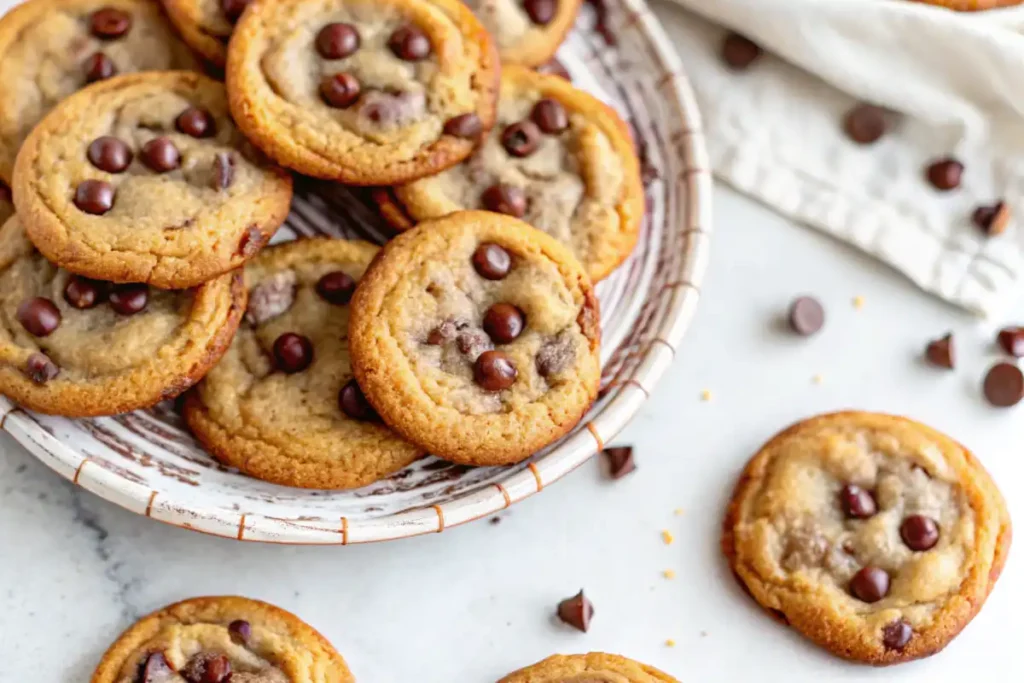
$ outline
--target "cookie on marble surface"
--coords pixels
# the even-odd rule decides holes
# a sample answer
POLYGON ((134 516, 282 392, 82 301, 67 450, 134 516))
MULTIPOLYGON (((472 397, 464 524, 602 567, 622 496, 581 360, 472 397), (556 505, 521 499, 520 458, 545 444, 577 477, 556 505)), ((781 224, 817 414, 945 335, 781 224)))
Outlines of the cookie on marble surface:
POLYGON ((166 13, 185 42, 210 63, 218 67, 223 67, 226 61, 228 44, 235 25, 250 0, 162 0, 166 13))
POLYGON ((16 206, 31 239, 48 259, 73 272, 93 278, 122 282, 142 282, 169 289, 191 287, 238 267, 258 252, 288 215, 292 191, 292 175, 268 161, 248 144, 231 122, 223 85, 191 71, 130 74, 96 84, 64 100, 32 131, 17 159, 13 187, 16 206))
POLYGON ((373 191, 383 216, 397 229, 406 229, 416 222, 465 209, 484 209, 513 215, 550 234, 572 250, 595 282, 607 276, 628 256, 637 241, 645 203, 640 167, 627 125, 611 108, 557 76, 539 74, 526 68, 505 65, 502 74, 497 124, 471 158, 441 173, 394 188, 373 191))
POLYGON ((357 284, 378 248, 368 243, 320 238, 297 241, 268 248, 246 267, 246 285, 249 291, 248 310, 229 351, 187 398, 184 415, 193 431, 210 452, 221 461, 256 477, 281 484, 311 488, 356 488, 376 481, 415 461, 424 452, 399 437, 380 421, 354 380, 350 366, 347 339, 349 301, 357 284))
POLYGON ((1002 568, 1010 546, 1011 526, 1004 502, 992 479, 969 451, 939 432, 905 418, 864 412, 844 412, 814 417, 794 425, 771 439, 747 465, 735 490, 725 521, 721 546, 739 580, 766 610, 832 653, 848 659, 878 665, 893 664, 934 654, 947 645, 982 607, 1002 568))
POLYGON ((113 285, 76 276, 48 262, 29 242, 17 216, 0 228, 0 309, 4 322, 0 330, 0 393, 25 407, 39 412, 77 417, 117 414, 152 405, 178 395, 200 379, 227 349, 244 310, 245 292, 240 274, 226 274, 193 290, 172 291, 156 290, 143 285, 113 285))
POLYGON ((423 223, 386 244, 363 278, 353 298, 349 332, 353 368, 358 382, 384 421, 410 441, 446 460, 469 465, 498 465, 520 461, 567 433, 578 423, 596 396, 600 381, 598 303, 586 273, 568 250, 549 236, 513 218, 496 213, 468 211, 423 223))
POLYGON ((91 683, 321 683, 354 683, 354 678, 342 657, 320 633, 291 613, 265 602, 239 597, 225 596, 195 598, 170 605, 143 618, 127 629, 106 652, 92 678, 91 683))
POLYGON ((679 683, 675 678, 655 668, 618 655, 595 652, 581 655, 555 655, 503 677, 498 683, 679 683))
POLYGON ((530 67, 540 66, 551 59, 572 27, 583 0, 464 0, 495 40, 503 64, 519 64, 530 67))
POLYGON ((359 185, 389 185, 436 173, 464 159, 493 124, 499 72, 498 58, 490 37, 470 11, 457 0, 255 0, 238 23, 229 50, 227 77, 232 112, 241 129, 273 159, 304 174, 359 185))
POLYGON ((10 182, 17 152, 32 128, 59 102, 87 84, 121 74, 140 71, 200 68, 200 63, 175 34, 158 4, 150 0, 31 0, 15 7, 0 19, 0 80, 4 85, 4 95, 0 100, 0 177, 10 182))

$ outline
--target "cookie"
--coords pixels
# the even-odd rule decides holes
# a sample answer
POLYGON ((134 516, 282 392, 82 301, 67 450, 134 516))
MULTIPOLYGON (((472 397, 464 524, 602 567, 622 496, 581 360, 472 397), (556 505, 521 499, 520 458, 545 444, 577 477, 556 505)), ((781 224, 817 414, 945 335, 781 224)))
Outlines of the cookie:
POLYGON ((533 67, 546 63, 551 59, 572 27, 583 0, 466 0, 466 4, 470 7, 493 38, 497 46, 503 65, 516 64, 533 67))
POLYGON ((249 294, 247 314, 228 352, 188 397, 184 414, 194 433, 216 458, 253 476, 284 485, 326 489, 354 488, 370 484, 408 465, 424 453, 399 437, 384 425, 366 401, 351 373, 347 342, 348 304, 356 285, 378 248, 368 243, 325 239, 308 239, 268 248, 246 267, 246 284, 249 294))
POLYGON ((374 191, 383 216, 397 229, 406 229, 416 222, 465 209, 486 209, 519 217, 569 246, 595 282, 606 277, 629 255, 637 240, 645 204, 640 168, 627 125, 611 108, 557 76, 540 74, 522 67, 504 66, 502 74, 497 124, 477 151, 466 161, 442 173, 388 190, 374 191))
POLYGON ((4 96, 0 100, 0 177, 10 182, 17 152, 32 128, 59 102, 87 84, 119 74, 143 71, 175 69, 198 69, 201 64, 175 34, 158 4, 150 0, 30 0, 9 11, 0 21, 0 80, 4 85, 4 96))
POLYGON ((227 596, 195 598, 170 605, 143 618, 127 629, 106 651, 90 683, 174 683, 178 681, 204 683, 354 683, 354 678, 342 657, 320 633, 291 613, 267 603, 240 597, 227 596))
POLYGON ((255 0, 238 23, 228 52, 227 79, 232 113, 242 130, 262 149, 281 164, 308 175, 359 185, 387 185, 408 181, 443 170, 468 156, 480 137, 490 129, 494 121, 499 65, 491 38, 469 10, 457 0, 255 0))
POLYGON ((228 43, 235 25, 250 0, 162 0, 167 14, 184 41, 207 61, 217 67, 224 67, 226 60, 228 43))
POLYGON ((6 222, 15 212, 10 188, 0 180, 0 225, 6 222))
POLYGON ((510 674, 502 679, 498 683, 673 683, 679 683, 676 679, 655 668, 618 655, 601 653, 590 653, 583 655, 555 655, 510 674))
POLYGON ((193 290, 169 291, 151 289, 144 285, 113 285, 76 276, 49 263, 29 242, 17 216, 0 228, 0 309, 4 322, 0 329, 0 393, 34 411, 76 417, 116 414, 149 406, 177 395, 199 380, 227 349, 245 307, 245 292, 240 274, 226 274, 193 290))
POLYGON ((32 131, 17 159, 13 186, 15 203, 31 239, 48 259, 78 274, 104 280, 147 283, 160 288, 189 288, 238 267, 258 252, 287 216, 292 194, 291 174, 263 159, 247 144, 230 120, 223 85, 191 71, 134 73, 95 84, 62 102, 32 131))
POLYGON ((356 378, 370 402, 387 423, 407 439, 446 460, 471 465, 494 465, 518 462, 564 435, 578 423, 596 396, 600 381, 598 303, 585 272, 568 250, 552 238, 511 217, 474 210, 423 223, 386 244, 361 281, 353 298, 349 332, 352 363, 356 378))
POLYGON ((755 600, 770 612, 834 655, 879 666, 930 656, 945 647, 980 610, 1003 566, 1010 545, 1011 527, 1005 504, 992 479, 969 451, 939 432, 905 418, 861 412, 844 412, 814 417, 794 425, 769 441, 746 467, 735 490, 725 521, 721 545, 736 575, 755 600))
POLYGON ((1013 6, 1021 4, 1022 0, 912 0, 915 1, 938 6, 957 11, 979 11, 999 8, 1013 6))

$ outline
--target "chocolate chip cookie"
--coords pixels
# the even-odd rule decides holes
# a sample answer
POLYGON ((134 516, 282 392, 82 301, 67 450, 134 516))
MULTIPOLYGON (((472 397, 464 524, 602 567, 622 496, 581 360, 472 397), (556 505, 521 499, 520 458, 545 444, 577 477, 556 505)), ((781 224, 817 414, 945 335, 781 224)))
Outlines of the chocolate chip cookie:
POLYGON ((347 334, 350 298, 378 247, 367 243, 325 239, 308 239, 268 248, 246 267, 246 284, 249 290, 248 310, 229 351, 187 398, 184 415, 195 434, 216 458, 255 477, 286 485, 316 488, 354 488, 367 485, 411 463, 424 453, 386 427, 364 397, 350 370, 347 334))
POLYGON ((15 210, 10 189, 6 184, 0 181, 0 225, 6 222, 10 217, 14 215, 15 210))
POLYGON ((167 21, 159 5, 151 0, 31 0, 14 8, 0 20, 0 83, 4 83, 4 95, 0 100, 0 177, 10 182, 17 152, 30 131, 56 104, 87 84, 130 72, 173 69, 197 69, 200 65, 187 46, 180 41, 167 21))
POLYGON ((282 164, 306 174, 358 185, 387 185, 411 180, 443 170, 465 158, 494 122, 499 63, 491 38, 470 11, 457 0, 254 0, 237 25, 229 51, 227 78, 232 112, 241 129, 268 154, 282 164))
POLYGON ((196 73, 180 71, 130 74, 96 84, 64 100, 36 128, 25 142, 16 164, 13 186, 16 206, 31 239, 48 259, 71 271, 88 277, 123 282, 140 282, 171 289, 191 287, 238 267, 258 252, 287 216, 292 194, 291 176, 249 147, 230 119, 223 85, 196 73))
POLYGON ((498 683, 679 683, 676 679, 663 672, 652 667, 618 655, 601 653, 591 653, 583 655, 555 655, 506 676, 498 683))
POLYGON ((555 53, 572 27, 583 0, 464 0, 494 38, 503 64, 521 64, 532 68, 546 63, 555 53))
POLYGON ((511 217, 489 212, 467 211, 423 223, 388 243, 371 265, 353 297, 349 334, 353 370, 370 403, 390 426, 411 441, 444 459, 470 465, 497 465, 520 461, 562 436, 578 423, 596 396, 600 380, 598 304, 588 277, 571 253, 551 237, 511 217))
POLYGON ((861 412, 844 412, 807 419, 778 434, 749 462, 737 486, 725 520, 722 547, 740 582, 765 609, 829 651, 844 658, 879 665, 898 663, 934 654, 947 645, 982 607, 1002 568, 1010 546, 1011 526, 1003 498, 985 470, 969 451, 939 432, 905 418, 861 412))
POLYGON ((235 25, 250 0, 163 0, 163 4, 169 17, 185 42, 210 63, 218 67, 224 67, 226 60, 228 43, 235 25))
POLYGON ((353 683, 354 679, 342 657, 324 637, 293 614, 269 604, 239 596, 194 598, 168 606, 143 618, 127 629, 106 652, 90 683, 353 683))
POLYGON ((398 229, 405 229, 420 220, 441 216, 458 210, 479 208, 515 216, 550 234, 572 250, 595 282, 606 277, 627 257, 637 240, 645 204, 639 164, 627 126, 611 108, 557 76, 540 74, 522 67, 503 67, 497 124, 477 151, 466 161, 442 173, 388 190, 377 190, 374 194, 385 218, 398 229))
POLYGON ((0 307, 3 323, 0 327, 0 393, 34 411, 76 417, 115 414, 149 406, 177 395, 199 380, 227 349, 245 307, 245 291, 239 274, 226 274, 193 290, 173 291, 154 290, 143 284, 117 285, 76 276, 48 262, 29 242, 17 216, 0 228, 0 307))

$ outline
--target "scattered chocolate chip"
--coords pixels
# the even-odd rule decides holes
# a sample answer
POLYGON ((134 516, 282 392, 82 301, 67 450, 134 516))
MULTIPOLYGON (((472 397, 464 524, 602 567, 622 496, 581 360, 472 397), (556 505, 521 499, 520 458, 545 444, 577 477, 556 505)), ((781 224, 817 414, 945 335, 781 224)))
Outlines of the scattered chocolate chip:
POLYGON ((488 188, 481 194, 481 203, 485 209, 519 218, 525 214, 527 207, 527 199, 524 191, 519 187, 501 183, 488 188))
POLYGON ((84 61, 83 66, 83 70, 85 77, 87 83, 92 83, 110 78, 117 74, 117 69, 115 64, 107 55, 102 52, 96 52, 84 61))
POLYGON ((102 215, 109 211, 113 206, 115 192, 113 186, 105 181, 88 179, 79 184, 75 191, 74 203, 80 210, 93 215, 102 215))
POLYGON ((477 273, 488 280, 501 280, 507 276, 511 268, 511 257, 507 250, 494 243, 483 243, 477 247, 472 257, 473 266, 477 273))
POLYGON ((429 39, 423 31, 414 25, 406 25, 397 29, 391 36, 388 42, 388 46, 395 55, 404 61, 418 61, 427 57, 431 52, 431 44, 429 39))
POLYGON ((176 128, 181 132, 195 138, 204 138, 213 136, 216 131, 216 125, 212 115, 207 111, 198 107, 191 106, 184 111, 176 118, 176 128))
POLYGON ((563 622, 583 632, 587 632, 591 620, 594 614, 594 609, 592 603, 586 598, 582 589, 574 596, 561 601, 558 605, 557 610, 557 616, 563 622))
POLYGON ((907 622, 901 619, 898 619, 886 625, 883 629, 883 643, 886 648, 892 650, 903 650, 913 636, 913 629, 907 622))
POLYGON ((490 518, 489 523, 493 526, 499 525, 501 523, 502 519, 502 518, 498 516, 493 516, 495 517, 490 518))
POLYGON ((927 168, 926 174, 929 181, 935 188, 941 191, 948 191, 959 187, 964 169, 964 165, 955 159, 949 158, 944 158, 936 161, 930 164, 927 168))
POLYGON ((326 59, 343 59, 353 54, 359 49, 361 42, 360 35, 357 29, 351 24, 338 22, 328 24, 321 29, 316 38, 316 47, 319 54, 326 59))
POLYGON ((527 120, 508 125, 502 133, 501 138, 502 145, 509 154, 515 157, 527 157, 535 151, 540 141, 541 133, 538 125, 531 121, 527 120))
POLYGON ((456 345, 459 351, 475 361, 483 352, 493 349, 493 345, 490 338, 482 330, 467 330, 458 333, 455 339, 456 345))
POLYGON ((249 622, 244 620, 234 620, 228 626, 228 632, 230 637, 233 642, 244 645, 247 644, 251 636, 251 626, 249 622))
POLYGON ((568 81, 572 81, 571 75, 562 63, 554 57, 547 62, 536 67, 535 71, 542 74, 558 76, 568 81))
POLYGON ((547 25, 553 20, 556 15, 558 6, 557 0, 524 0, 523 5, 524 9, 534 24, 543 25, 547 25))
POLYGON ((172 141, 167 137, 158 137, 149 141, 142 147, 141 154, 142 162, 151 170, 161 173, 173 170, 180 166, 180 153, 172 141))
POLYGON ((570 367, 575 359, 575 348, 570 337, 561 335, 541 346, 537 353, 536 366, 539 374, 546 378, 561 373, 570 367))
POLYGON ((518 372, 514 363, 507 355, 500 351, 484 351, 476 360, 474 364, 474 380, 482 388, 488 391, 501 391, 507 389, 513 385, 517 378, 518 372))
POLYGON ((525 326, 525 321, 522 311, 514 305, 502 302, 492 305, 486 312, 483 319, 483 330, 497 343, 510 343, 520 336, 525 326))
POLYGON ((552 98, 545 98, 538 101, 533 108, 530 115, 531 119, 543 133, 555 135, 562 132, 568 127, 568 116, 562 104, 552 98))
POLYGON ((232 669, 229 659, 224 654, 207 652, 200 652, 192 657, 178 673, 189 683, 226 683, 231 679, 232 669))
POLYGON ((991 206, 980 206, 975 209, 972 215, 972 221, 986 236, 996 236, 1002 234, 1008 226, 1011 215, 1008 205, 1003 201, 999 201, 991 206))
POLYGON ((108 136, 103 136, 94 140, 87 149, 87 158, 94 167, 112 174, 124 171, 131 163, 133 154, 128 145, 116 137, 108 136))
POLYGON ((791 329, 802 336, 811 336, 820 330, 824 324, 825 314, 822 305, 813 297, 803 296, 794 300, 790 306, 788 318, 791 329))
POLYGON ((137 683, 171 683, 176 674, 166 659, 162 652, 155 652, 148 655, 140 667, 137 683))
POLYGON ((229 22, 234 23, 238 20, 248 5, 251 0, 221 0, 220 5, 225 16, 229 22))
POLYGON ((20 324, 31 334, 37 337, 46 337, 55 331, 61 323, 62 316, 57 306, 49 299, 42 297, 35 297, 24 300, 16 309, 16 317, 20 324))
POLYGON ((104 283, 77 275, 71 275, 64 288, 64 299, 73 307, 79 309, 90 309, 99 303, 103 297, 104 289, 104 283))
POLYGON ((1016 358, 1024 357, 1024 327, 1013 326, 1004 328, 1000 330, 997 336, 997 341, 1004 351, 1010 355, 1016 358))
POLYGON ((926 347, 925 352, 925 358, 932 365, 948 369, 953 369, 955 365, 955 358, 953 337, 952 333, 948 333, 943 337, 929 342, 926 347))
POLYGON ((883 108, 868 104, 859 104, 848 112, 844 121, 844 129, 849 138, 856 143, 864 145, 874 143, 883 136, 887 128, 887 114, 883 108))
POLYGON ((746 37, 736 33, 729 33, 722 42, 721 55, 726 64, 734 70, 745 70, 761 56, 762 52, 758 45, 746 37))
POLYGON ((356 286, 356 280, 342 271, 333 271, 321 276, 316 285, 316 291, 323 300, 335 305, 344 305, 350 302, 356 286))
POLYGON ((1001 362, 991 367, 985 377, 983 385, 983 393, 991 405, 998 407, 1011 407, 1020 402, 1024 396, 1024 375, 1015 363, 1001 362))
POLYGON ((321 81, 319 90, 321 97, 325 103, 332 107, 342 109, 352 106, 359 98, 361 91, 361 84, 355 76, 347 72, 342 72, 337 74, 324 76, 321 81))
POLYGON ((291 270, 281 270, 264 279, 254 286, 249 293, 248 303, 245 318, 250 325, 257 326, 280 315, 290 309, 294 301, 296 277, 295 272, 291 270))
POLYGON ((235 174, 235 160, 233 154, 226 152, 216 152, 213 163, 213 177, 211 183, 213 189, 219 191, 226 190, 232 185, 235 174))
POLYGON ((273 345, 273 353, 276 360, 277 367, 284 372, 290 374, 299 372, 309 367, 313 360, 314 351, 312 343, 307 337, 293 333, 284 333, 277 338, 273 345))
POLYGON ((26 362, 25 374, 34 382, 38 384, 43 384, 56 377, 59 373, 59 369, 48 356, 39 352, 35 352, 30 355, 26 362))
POLYGON ((476 113, 468 113, 453 117, 447 121, 443 129, 444 134, 466 139, 474 139, 478 137, 482 131, 482 123, 479 117, 476 113))
POLYGON ((939 529, 937 523, 931 518, 921 515, 911 515, 904 519, 900 528, 900 535, 904 542, 913 551, 927 551, 934 547, 939 539, 939 529))
POLYGON ((262 234, 257 227, 251 226, 243 235, 239 242, 238 253, 246 257, 250 257, 259 251, 263 238, 262 234))
POLYGON ((134 315, 144 310, 148 304, 149 287, 142 283, 128 283, 114 286, 108 295, 108 299, 111 307, 116 313, 126 316, 134 315))
POLYGON ((132 27, 132 16, 126 12, 112 7, 105 7, 96 11, 91 15, 90 24, 92 34, 102 40, 109 40, 121 37, 132 27))
POLYGON ((603 454, 608 462, 609 470, 609 474, 612 479, 618 479, 634 471, 636 467, 633 456, 633 448, 629 446, 611 447, 604 449, 603 454))
POLYGON ((886 571, 876 567, 868 566, 863 568, 854 575, 849 584, 850 591, 852 595, 863 602, 872 603, 879 601, 888 594, 890 586, 890 577, 886 571))
POLYGON ((339 406, 343 413, 354 420, 363 421, 377 421, 379 417, 375 410, 368 401, 355 379, 352 379, 339 391, 339 406))
POLYGON ((859 486, 852 484, 845 485, 840 493, 840 500, 843 510, 847 517, 861 519, 869 518, 877 513, 877 504, 872 494, 859 486))

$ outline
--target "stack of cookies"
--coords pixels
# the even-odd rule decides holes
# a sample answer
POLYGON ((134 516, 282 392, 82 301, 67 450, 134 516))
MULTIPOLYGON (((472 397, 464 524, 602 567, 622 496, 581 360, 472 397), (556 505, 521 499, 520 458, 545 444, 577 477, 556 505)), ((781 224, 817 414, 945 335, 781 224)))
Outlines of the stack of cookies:
POLYGON ((0 275, 0 392, 29 409, 72 417, 108 415, 147 407, 188 392, 180 405, 194 434, 220 461, 264 480, 301 487, 350 488, 371 484, 430 452, 458 464, 493 465, 519 462, 573 429, 593 401, 599 385, 599 312, 592 286, 626 259, 636 241, 644 205, 639 165, 627 126, 614 111, 560 77, 530 70, 549 61, 576 16, 580 0, 500 0, 465 4, 452 0, 165 0, 163 7, 149 0, 29 0, 0 20, 0 67, 8 85, 0 110, 0 275), (317 238, 266 246, 290 210, 294 173, 365 188, 399 235, 382 248, 359 241, 317 238), (226 84, 204 74, 224 70, 226 84))

